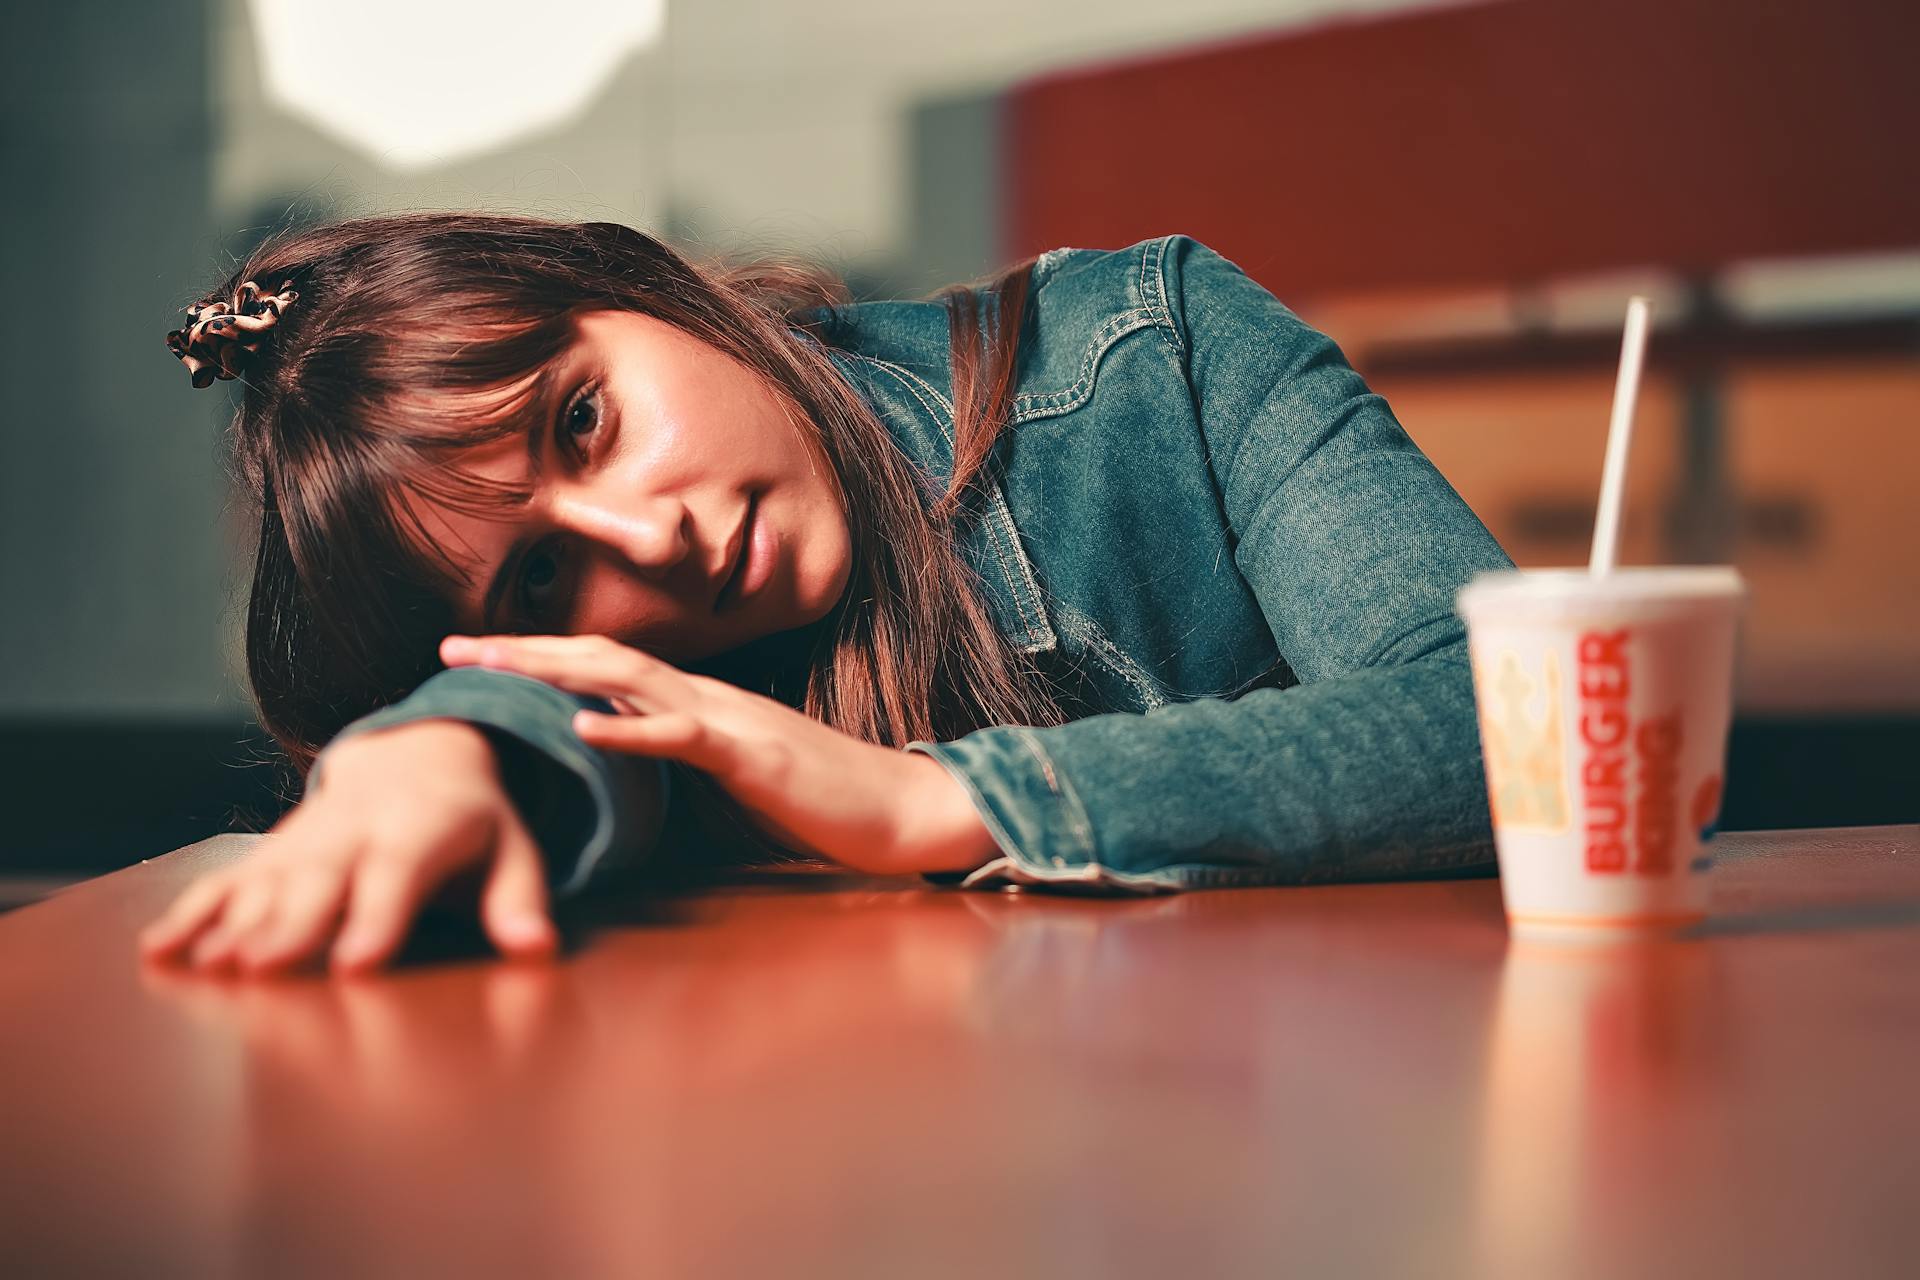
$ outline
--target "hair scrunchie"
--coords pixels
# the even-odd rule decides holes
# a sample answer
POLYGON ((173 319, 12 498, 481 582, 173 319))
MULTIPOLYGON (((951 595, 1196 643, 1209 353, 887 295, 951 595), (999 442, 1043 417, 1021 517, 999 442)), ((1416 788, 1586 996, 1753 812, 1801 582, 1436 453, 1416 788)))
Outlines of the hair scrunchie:
POLYGON ((188 367, 194 388, 209 387, 216 379, 229 380, 238 378, 244 370, 245 357, 258 351, 288 306, 299 297, 288 278, 277 293, 267 295, 252 279, 239 285, 232 299, 208 298, 184 308, 189 318, 187 326, 166 333, 166 345, 188 367))

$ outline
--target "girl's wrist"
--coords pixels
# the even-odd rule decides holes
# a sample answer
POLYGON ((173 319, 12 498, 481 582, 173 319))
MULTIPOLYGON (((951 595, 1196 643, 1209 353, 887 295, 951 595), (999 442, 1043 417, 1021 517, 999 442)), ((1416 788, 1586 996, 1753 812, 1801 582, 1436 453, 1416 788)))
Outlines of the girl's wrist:
POLYGON ((309 772, 307 784, 308 791, 317 791, 320 785, 323 763, 330 763, 344 756, 383 755, 397 742, 409 757, 423 751, 432 752, 442 761, 457 762, 464 756, 477 764, 488 762, 492 755, 491 742, 478 724, 450 717, 431 716, 379 727, 339 733, 318 753, 309 772))
POLYGON ((899 756, 907 782, 899 794, 902 833, 899 856, 900 872, 971 871, 983 865, 999 852, 997 843, 974 806, 964 785, 936 760, 923 754, 900 752, 899 756))

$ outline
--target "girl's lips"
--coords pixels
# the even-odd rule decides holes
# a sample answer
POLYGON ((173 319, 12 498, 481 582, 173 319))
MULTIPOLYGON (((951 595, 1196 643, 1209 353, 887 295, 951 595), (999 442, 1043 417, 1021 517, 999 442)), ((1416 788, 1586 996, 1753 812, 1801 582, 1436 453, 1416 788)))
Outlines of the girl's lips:
POLYGON ((716 613, 724 610, 734 600, 742 573, 751 555, 754 507, 757 503, 757 495, 751 495, 742 519, 738 542, 728 574, 716 593, 713 608, 716 613))
POLYGON ((714 611, 723 613, 759 589, 771 575, 774 559, 775 535, 769 526, 758 518, 758 493, 751 498, 745 518, 738 564, 716 598, 714 611))

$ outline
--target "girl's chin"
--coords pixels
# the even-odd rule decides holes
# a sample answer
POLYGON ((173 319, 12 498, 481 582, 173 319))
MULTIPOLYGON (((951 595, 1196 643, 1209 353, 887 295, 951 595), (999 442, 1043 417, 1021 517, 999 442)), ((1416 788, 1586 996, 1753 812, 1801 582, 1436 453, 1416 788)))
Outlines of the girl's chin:
POLYGON ((811 597, 811 604, 803 603, 802 610, 807 616, 805 621, 809 623, 817 621, 832 612, 846 596, 854 576, 851 549, 844 540, 838 550, 838 559, 829 577, 811 597))

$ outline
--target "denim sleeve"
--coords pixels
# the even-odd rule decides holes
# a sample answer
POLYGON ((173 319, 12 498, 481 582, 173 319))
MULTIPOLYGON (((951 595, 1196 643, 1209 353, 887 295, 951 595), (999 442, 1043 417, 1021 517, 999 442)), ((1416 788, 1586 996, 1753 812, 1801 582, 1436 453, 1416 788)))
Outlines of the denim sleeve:
POLYGON ((909 746, 938 760, 965 786, 1003 854, 960 881, 965 884, 1015 883, 1145 892, 1211 885, 1381 878, 1493 863, 1493 848, 1464 628, 1453 611, 1453 593, 1477 570, 1512 566, 1502 548, 1327 337, 1314 330, 1228 260, 1188 236, 1170 242, 1164 268, 1168 307, 1222 509, 1236 539, 1234 557, 1299 685, 1098 716, 1048 728, 991 726, 950 742, 909 746))
MULTIPOLYGON (((485 731, 499 754, 503 782, 545 855, 549 887, 557 899, 574 895, 600 874, 640 862, 658 838, 670 798, 670 770, 659 760, 603 752, 582 742, 571 728, 571 717, 579 709, 609 710, 604 700, 572 694, 520 674, 459 666, 434 674, 403 700, 348 724, 326 749, 351 736, 421 719, 446 718, 474 723, 485 731)), ((310 782, 317 781, 326 753, 315 764, 310 782)))

